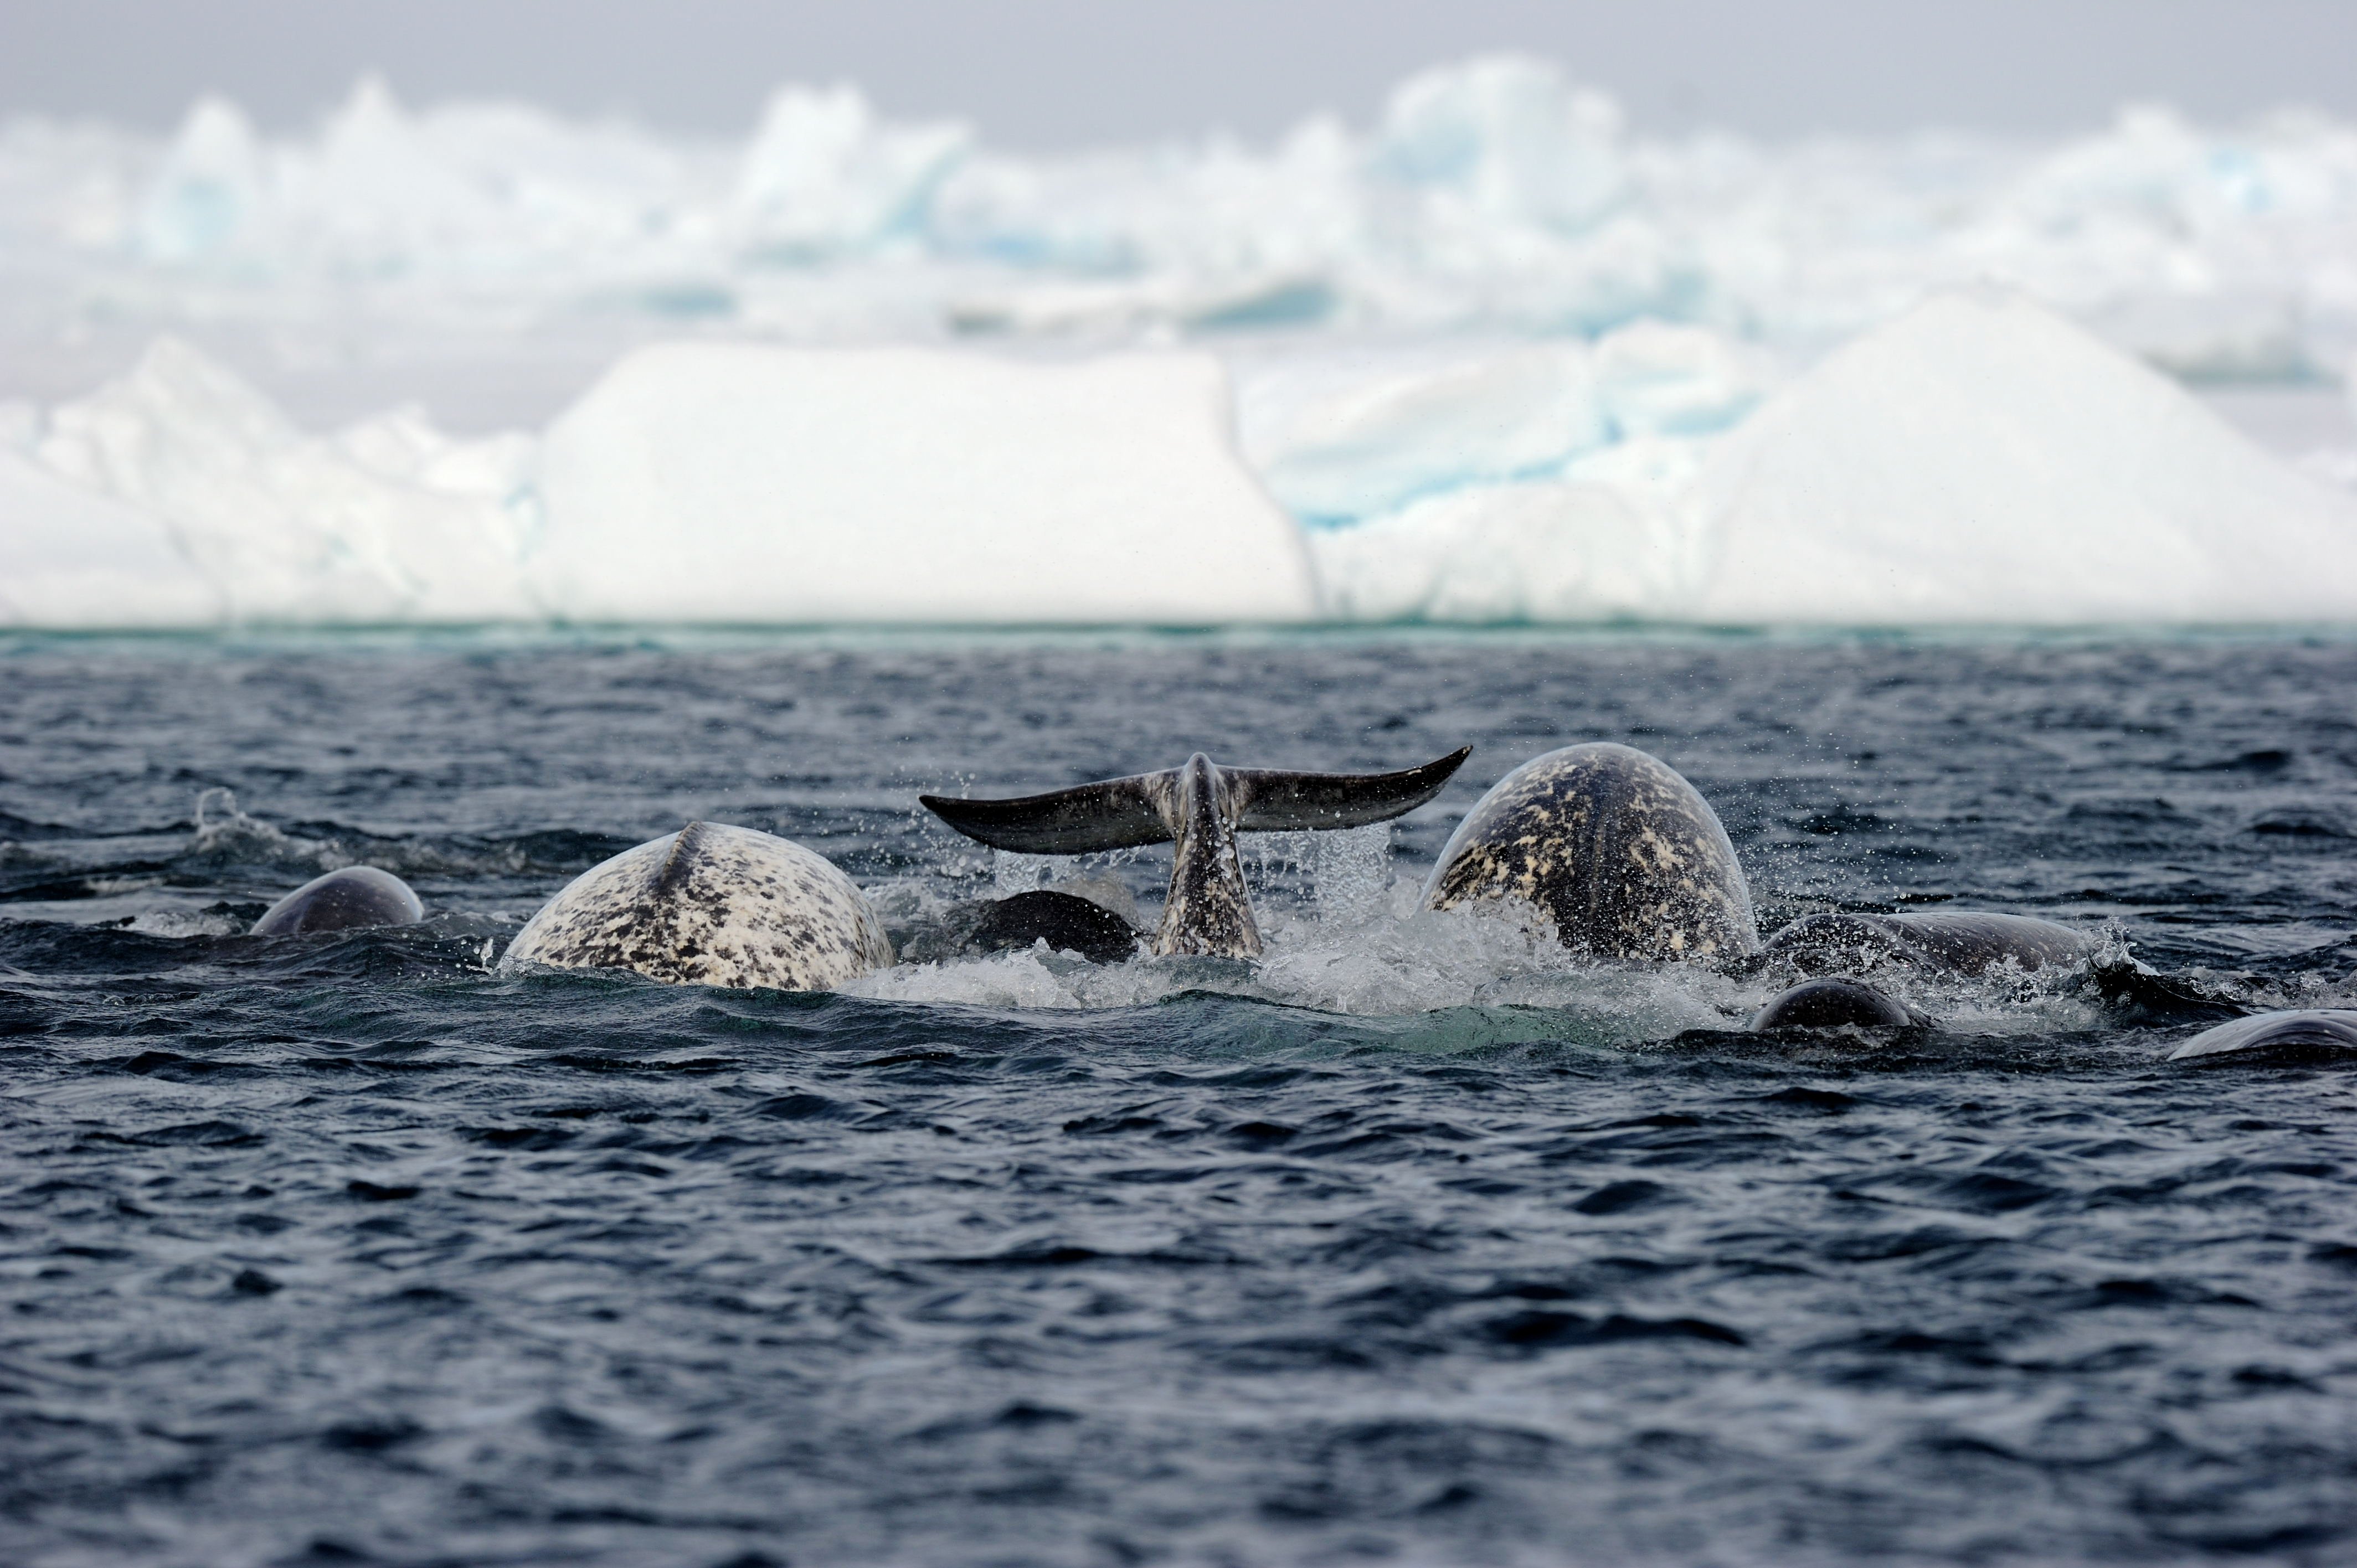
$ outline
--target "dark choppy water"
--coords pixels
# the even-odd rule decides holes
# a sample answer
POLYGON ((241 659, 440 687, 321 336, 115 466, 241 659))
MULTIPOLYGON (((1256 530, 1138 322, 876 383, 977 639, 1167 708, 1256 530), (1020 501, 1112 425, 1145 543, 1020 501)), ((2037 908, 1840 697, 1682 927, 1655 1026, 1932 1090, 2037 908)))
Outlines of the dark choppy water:
POLYGON ((2345 1065, 2163 1067, 2158 1058, 2220 1010, 2077 976, 1916 993, 1948 1026, 1915 1040, 1774 1048, 1729 1032, 1764 990, 1715 976, 1582 972, 1496 921, 1395 920, 1380 892, 1337 901, 1270 865, 1270 961, 1095 971, 1038 955, 889 972, 846 997, 680 991, 605 977, 492 978, 483 958, 574 871, 695 815, 770 828, 822 847, 909 924, 984 886, 992 868, 911 812, 919 787, 1013 791, 1213 755, 1247 764, 1393 768, 1473 742, 1461 781, 1394 835, 1401 868, 1419 870, 1481 786, 1531 754, 1577 738, 1620 738, 1673 760, 1725 814, 1769 917, 1919 897, 2113 924, 2138 959, 2253 1005, 2357 995, 2357 647, 2346 642, 2096 646, 1681 644, 1504 639, 1467 640, 554 647, 13 643, 0 667, 0 1558, 11 1563, 1663 1563, 2346 1561, 2357 1551, 2357 1083, 2345 1065), (296 881, 352 857, 409 875, 438 914, 414 930, 263 944, 230 933, 296 881))

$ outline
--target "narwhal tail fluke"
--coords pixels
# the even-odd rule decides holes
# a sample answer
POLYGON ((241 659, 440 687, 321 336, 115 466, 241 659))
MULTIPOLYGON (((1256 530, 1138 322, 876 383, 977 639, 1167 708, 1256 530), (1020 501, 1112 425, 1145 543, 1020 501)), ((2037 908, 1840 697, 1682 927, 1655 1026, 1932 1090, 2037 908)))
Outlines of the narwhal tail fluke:
MULTIPOLYGON (((998 849, 1035 854, 1081 854, 1172 841, 1179 771, 1172 768, 1006 800, 921 796, 920 803, 964 835, 998 849)), ((1235 830, 1250 832, 1322 830, 1355 828, 1397 817, 1433 798, 1469 755, 1469 746, 1417 768, 1390 773, 1361 775, 1219 768, 1224 813, 1235 830)))
POLYGON ((1236 811, 1235 825, 1239 831, 1296 831, 1356 828, 1397 817, 1434 798, 1470 753, 1468 746, 1417 768, 1384 774, 1355 775, 1222 768, 1221 772, 1236 811))
POLYGON ((1078 854, 1168 842, 1175 836, 1167 808, 1175 785, 1176 770, 1096 782, 1028 797, 1004 800, 974 800, 921 795, 920 802, 961 833, 997 849, 1033 854, 1078 854))

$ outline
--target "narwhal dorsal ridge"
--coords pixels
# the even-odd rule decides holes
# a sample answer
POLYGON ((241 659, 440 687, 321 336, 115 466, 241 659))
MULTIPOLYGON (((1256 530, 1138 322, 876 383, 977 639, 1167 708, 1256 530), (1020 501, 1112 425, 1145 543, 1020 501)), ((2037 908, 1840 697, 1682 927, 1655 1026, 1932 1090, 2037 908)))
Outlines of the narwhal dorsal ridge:
POLYGON ((1359 775, 1224 768, 1199 751, 1179 768, 1104 780, 1021 798, 985 800, 924 795, 920 802, 963 835, 998 849, 1030 854, 1079 854, 1170 842, 1175 846, 1170 889, 1153 949, 1158 954, 1252 957, 1263 950, 1242 875, 1235 834, 1245 832, 1323 831, 1361 827, 1397 817, 1433 798, 1470 754, 1468 746, 1417 768, 1383 774, 1359 775))
POLYGON ((651 886, 651 892, 660 897, 675 896, 683 885, 697 858, 699 850, 706 835, 706 824, 699 820, 688 823, 674 835, 671 847, 651 886))

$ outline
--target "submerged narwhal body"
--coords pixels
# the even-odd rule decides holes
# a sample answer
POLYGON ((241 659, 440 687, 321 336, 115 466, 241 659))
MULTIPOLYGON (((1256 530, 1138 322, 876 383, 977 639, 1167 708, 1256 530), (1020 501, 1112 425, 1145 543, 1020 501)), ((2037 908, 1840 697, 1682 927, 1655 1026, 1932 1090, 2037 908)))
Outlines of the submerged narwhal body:
POLYGON ((1519 901, 1552 917, 1561 944, 1576 951, 1614 960, 1674 961, 1749 954, 1759 944, 1749 890, 1722 822, 1693 785, 1661 760, 1625 746, 1593 742, 1546 753, 1507 774, 1480 800, 1448 840, 1424 889, 1425 908, 1446 909, 1488 901, 1519 901))
POLYGON ((2232 1055, 2263 1058, 2271 1054, 2300 1056, 2326 1053, 2341 1056, 2357 1051, 2357 1010, 2327 1008, 2281 1011, 2238 1018, 2206 1030, 2170 1053, 2167 1060, 2177 1061, 2232 1055))
POLYGON ((1931 1021, 1890 995, 1851 977, 1822 977, 1804 981, 1774 996, 1753 1017, 1749 1026, 1756 1031, 1837 1028, 1846 1026, 1882 1027, 1922 1026, 1931 1021))
POLYGON ((1243 832, 1352 829, 1397 817, 1433 798, 1470 753, 1462 749, 1421 767, 1388 774, 1351 775, 1222 768, 1200 752, 1178 768, 1106 780, 1016 800, 974 800, 925 796, 920 801, 959 832, 996 848, 1034 854, 1080 854, 1168 842, 1174 843, 1172 878, 1152 950, 1159 955, 1257 957, 1263 946, 1243 881, 1235 836, 1243 832))
POLYGON ((751 829, 697 822, 673 834, 638 845, 581 874, 538 912, 509 947, 500 964, 504 971, 529 965, 627 969, 666 983, 827 991, 894 961, 894 954, 880 920, 862 892, 834 865, 800 844, 751 829))
POLYGON ((251 929, 250 935, 279 937, 410 924, 425 918, 424 908, 415 892, 402 879, 378 867, 353 865, 316 877, 274 903, 251 929))
POLYGON ((1785 960, 1803 973, 1816 975, 1889 965, 1975 976, 2008 965, 2028 972, 2083 962, 2096 949, 2088 934, 2043 918, 2000 913, 1955 910, 1930 913, 1873 914, 1824 912, 1803 916, 1778 930, 1760 946, 1761 961, 1785 960))

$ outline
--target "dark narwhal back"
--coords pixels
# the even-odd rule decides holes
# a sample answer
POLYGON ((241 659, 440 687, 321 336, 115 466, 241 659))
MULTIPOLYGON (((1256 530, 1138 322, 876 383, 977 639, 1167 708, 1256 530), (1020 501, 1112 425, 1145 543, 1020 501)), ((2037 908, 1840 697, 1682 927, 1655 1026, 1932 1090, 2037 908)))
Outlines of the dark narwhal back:
POLYGON ((398 877, 375 866, 353 865, 320 875, 278 900, 251 927, 251 935, 289 936, 407 924, 424 919, 424 908, 415 892, 398 877))

